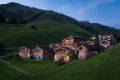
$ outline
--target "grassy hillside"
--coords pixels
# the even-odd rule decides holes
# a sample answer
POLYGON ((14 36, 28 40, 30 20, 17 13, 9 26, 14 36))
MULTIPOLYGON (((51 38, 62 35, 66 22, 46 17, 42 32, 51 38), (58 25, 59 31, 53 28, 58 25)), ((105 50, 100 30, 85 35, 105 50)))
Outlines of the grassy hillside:
POLYGON ((58 13, 53 11, 37 9, 22 5, 17 3, 11 2, 11 3, 0 5, 0 23, 4 23, 5 24, 0 24, 0 43, 6 47, 26 46, 43 45, 47 45, 50 43, 59 42, 65 37, 69 35, 74 34, 80 35, 86 38, 90 37, 92 33, 93 34, 95 35, 106 32, 114 34, 117 38, 118 39, 120 39, 120 35, 117 34, 120 34, 120 30, 114 29, 103 25, 97 24, 93 24, 84 22, 80 22, 75 19, 70 17, 63 14, 58 13), (33 25, 37 26, 37 30, 34 30, 29 27, 33 25))
MULTIPOLYGON (((49 45, 49 43, 53 43, 60 42, 63 38, 68 36, 71 35, 79 35, 84 37, 85 38, 89 38, 92 34, 96 35, 105 32, 114 34, 119 40, 120 38, 120 30, 119 30, 105 26, 100 24, 92 23, 80 22, 70 17, 51 11, 47 11, 34 8, 32 8, 15 3, 11 3, 4 5, 0 5, 0 23, 1 21, 0 28, 0 44, 1 44, 5 47, 11 47, 26 46, 45 45, 49 45), (31 28, 32 25, 36 26, 36 29, 31 28), (27 23, 25 24, 20 24, 22 23, 27 23), (8 23, 7 21, 8 18, 8 23)), ((38 73, 42 74, 40 76, 30 77, 24 75, 12 69, 7 65, 1 62, 0 63, 0 79, 5 80, 56 80, 119 80, 120 78, 119 76, 120 72, 120 44, 118 44, 118 45, 108 50, 94 58, 88 60, 83 62, 76 60, 62 66, 58 66, 55 62, 48 61, 42 62, 21 62, 15 59, 9 60, 12 64, 25 70, 31 72, 38 73)), ((8 53, 6 50, 6 53, 10 54, 8 50, 8 53)))
POLYGON ((31 77, 26 76, 21 73, 17 72, 17 71, 10 68, 9 67, 9 66, 1 62, 0 63, 0 73, 1 71, 0 75, 0 79, 3 80, 22 80, 20 79, 25 80, 33 80, 33 78, 31 77))
POLYGON ((55 79, 60 80, 74 80, 72 79, 77 80, 119 80, 120 78, 119 73, 120 75, 120 53, 119 53, 120 51, 119 46, 120 48, 120 44, 115 47, 111 49, 110 49, 98 56, 89 60, 83 62, 77 61, 71 63, 65 66, 65 68, 55 71, 51 74, 49 74, 45 80, 54 80, 52 79, 57 80, 55 79))
POLYGON ((13 33, 21 30, 24 26, 23 24, 4 24, 0 23, 0 37, 5 35, 13 33))
POLYGON ((15 24, 17 25, 4 24, 0 24, 1 27, 0 28, 1 34, 0 32, 1 37, 0 35, 0 41, 5 47, 20 46, 26 46, 43 45, 48 45, 49 43, 60 42, 63 38, 72 34, 75 34, 83 36, 86 38, 90 37, 91 35, 92 34, 79 27, 75 25, 71 24, 62 24, 55 22, 46 21, 44 22, 33 22, 28 24, 22 25, 18 24, 20 25, 15 24), (31 25, 34 25, 38 28, 35 30, 31 29, 30 27, 31 25), (4 27, 5 26, 7 27, 4 27))
POLYGON ((118 42, 120 40, 120 36, 119 33, 120 35, 120 30, 118 29, 116 29, 112 27, 107 26, 97 23, 81 22, 80 23, 79 25, 82 27, 80 28, 82 28, 89 32, 90 32, 95 35, 97 35, 103 33, 108 33, 109 34, 110 33, 114 35, 117 39, 118 42))
MULTIPOLYGON (((120 48, 120 44, 119 44, 114 47, 110 49, 109 49, 103 53, 102 53, 96 57, 83 62, 76 60, 70 63, 66 64, 62 66, 57 66, 56 63, 48 61, 42 62, 28 62, 20 61, 20 62, 14 59, 10 60, 9 61, 14 65, 20 67, 25 70, 27 71, 41 74, 41 75, 30 78, 33 80, 74 80, 72 79, 77 80, 119 80, 120 78, 119 73, 120 75, 120 53, 119 53, 120 51, 119 46, 120 48)), ((4 64, 1 63, 2 66, 0 66, 0 72, 2 69, 3 74, 1 75, 0 75, 3 79, 1 80, 7 80, 3 77, 7 74, 9 79, 13 79, 13 80, 18 77, 21 76, 20 73, 16 73, 16 74, 15 78, 12 77, 14 72, 10 74, 10 72, 6 72, 7 68, 8 70, 12 71, 11 70, 10 68, 9 70, 7 66, 3 67, 4 64)), ((29 80, 29 78, 25 77, 26 80, 29 80)), ((24 79, 22 76, 21 79, 25 80, 24 79)))

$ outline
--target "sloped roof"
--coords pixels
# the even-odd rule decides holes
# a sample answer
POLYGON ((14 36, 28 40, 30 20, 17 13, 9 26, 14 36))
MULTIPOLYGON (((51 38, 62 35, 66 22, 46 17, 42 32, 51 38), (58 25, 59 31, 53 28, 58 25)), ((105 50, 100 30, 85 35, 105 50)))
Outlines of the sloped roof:
POLYGON ((57 51, 61 49, 69 50, 70 51, 75 51, 73 49, 66 47, 61 47, 55 50, 56 51, 57 51))
POLYGON ((101 50, 105 49, 103 46, 97 45, 85 45, 85 47, 89 50, 100 50, 103 49, 101 50))
POLYGON ((21 47, 17 49, 20 49, 18 50, 23 49, 31 49, 27 47, 21 47))
POLYGON ((85 39, 81 36, 73 35, 71 35, 68 37, 75 39, 85 39))
POLYGON ((66 47, 61 47, 68 50, 73 51, 73 49, 66 47))
POLYGON ((48 46, 40 46, 38 47, 45 51, 53 51, 55 49, 53 49, 48 46))

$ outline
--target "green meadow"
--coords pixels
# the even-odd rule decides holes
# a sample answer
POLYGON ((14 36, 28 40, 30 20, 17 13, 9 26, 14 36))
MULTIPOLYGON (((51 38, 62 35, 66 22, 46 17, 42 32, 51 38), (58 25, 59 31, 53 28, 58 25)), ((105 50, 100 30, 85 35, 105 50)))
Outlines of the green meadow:
POLYGON ((16 25, 8 24, 0 24, 0 43, 1 43, 6 47, 14 47, 27 46, 44 45, 49 45, 50 43, 61 42, 63 38, 64 38, 70 35, 80 35, 86 37, 84 38, 89 38, 91 35, 92 34, 79 27, 75 25, 71 24, 62 24, 55 22, 57 23, 53 22, 49 22, 45 21, 46 22, 37 22, 26 24, 14 24, 16 25), (32 29, 31 29, 30 25, 31 26, 34 25, 36 26, 36 30, 32 29))
POLYGON ((119 64, 120 58, 120 48, 119 50, 120 44, 119 44, 112 48, 107 50, 94 58, 87 60, 82 62, 78 60, 75 60, 67 64, 60 66, 55 62, 49 61, 33 61, 27 60, 19 61, 15 58, 7 60, 13 65, 23 69, 24 70, 32 73, 39 74, 40 74, 33 77, 32 78, 22 74, 17 71, 10 69, 7 64, 1 63, 0 70, 2 73, 3 71, 2 75, 0 75, 3 79, 1 80, 5 80, 9 79, 14 80, 17 78, 17 80, 21 79, 39 80, 71 80, 75 79, 73 80, 119 80, 120 78, 119 73, 120 75, 120 62, 119 64), (4 76, 9 75, 6 77, 4 76))

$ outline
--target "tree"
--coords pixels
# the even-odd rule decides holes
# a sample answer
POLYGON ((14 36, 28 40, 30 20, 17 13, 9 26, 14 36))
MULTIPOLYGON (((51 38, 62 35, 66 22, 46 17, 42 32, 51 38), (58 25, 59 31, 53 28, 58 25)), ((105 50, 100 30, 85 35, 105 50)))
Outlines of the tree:
POLYGON ((58 65, 64 65, 65 64, 64 59, 62 56, 58 61, 58 65))
POLYGON ((4 19, 3 15, 0 14, 0 23, 5 23, 5 17, 4 19))
POLYGON ((33 30, 37 30, 37 27, 34 25, 33 25, 29 27, 33 30))
POLYGON ((4 45, 0 44, 0 54, 2 54, 3 50, 3 46, 4 45))

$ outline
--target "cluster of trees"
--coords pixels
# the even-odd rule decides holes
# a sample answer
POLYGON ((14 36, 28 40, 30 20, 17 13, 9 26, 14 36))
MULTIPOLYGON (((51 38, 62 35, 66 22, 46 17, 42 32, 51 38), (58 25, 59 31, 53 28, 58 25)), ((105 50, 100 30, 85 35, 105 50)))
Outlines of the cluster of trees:
POLYGON ((11 2, 11 3, 0 5, 0 23, 10 23, 14 24, 23 23, 27 23, 30 19, 31 18, 33 17, 41 11, 36 10, 36 9, 21 5, 20 4, 11 2))
POLYGON ((31 25, 30 28, 33 30, 37 30, 37 27, 35 25, 31 25))
POLYGON ((0 54, 2 54, 3 50, 3 46, 4 45, 0 44, 0 54))

